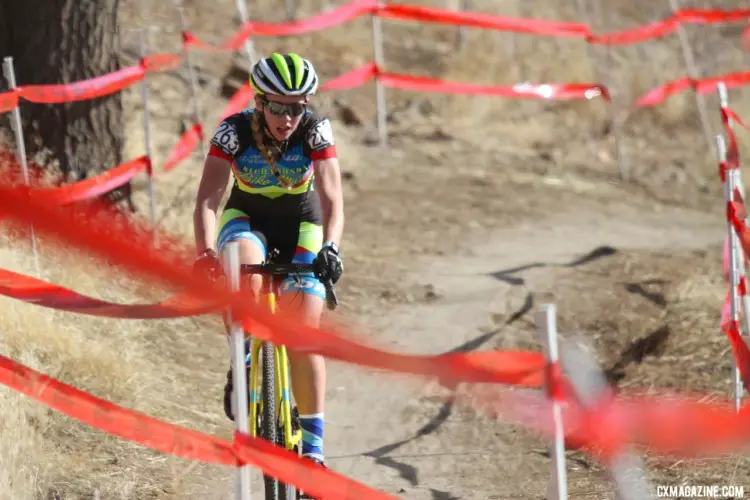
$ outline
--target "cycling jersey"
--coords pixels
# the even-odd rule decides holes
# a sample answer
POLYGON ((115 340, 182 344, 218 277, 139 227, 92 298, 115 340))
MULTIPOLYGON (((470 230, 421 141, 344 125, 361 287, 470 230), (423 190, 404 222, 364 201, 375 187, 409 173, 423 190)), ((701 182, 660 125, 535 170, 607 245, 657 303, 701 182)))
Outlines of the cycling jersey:
MULTIPOLYGON (((314 189, 312 161, 334 157, 336 153, 330 121, 309 111, 304 113, 297 128, 286 141, 280 144, 282 154, 276 161, 280 174, 293 182, 290 191, 279 183, 257 146, 251 126, 255 110, 249 109, 230 116, 221 122, 212 140, 209 155, 224 158, 232 163, 232 170, 235 178, 231 196, 241 198, 243 207, 269 215, 300 216, 308 220, 320 219, 318 194, 314 189)), ((273 140, 264 133, 266 144, 273 151, 273 140)), ((261 116, 261 127, 265 127, 265 123, 261 116)))

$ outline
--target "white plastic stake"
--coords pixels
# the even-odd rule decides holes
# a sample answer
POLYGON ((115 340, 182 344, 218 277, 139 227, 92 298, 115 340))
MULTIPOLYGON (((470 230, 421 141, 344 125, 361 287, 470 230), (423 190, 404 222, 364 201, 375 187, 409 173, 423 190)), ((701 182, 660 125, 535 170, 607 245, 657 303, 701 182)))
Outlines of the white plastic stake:
MULTIPOLYGON (((687 33, 682 23, 677 23, 677 32, 687 70, 688 76, 695 81, 701 77, 697 65, 687 33)), ((713 134, 704 98, 700 93, 694 92, 696 103, 698 110, 701 123, 707 143, 711 145, 711 138, 713 134)), ((670 0, 670 6, 674 15, 676 15, 680 8, 679 0, 670 0)))
MULTIPOLYGON (((148 77, 144 76, 141 87, 141 91, 143 108, 144 144, 146 155, 152 162, 150 138, 149 113, 148 100, 148 77)), ((155 195, 152 166, 148 172, 149 211, 152 228, 156 229, 155 210, 155 195)), ((139 39, 140 53, 141 57, 145 57, 147 50, 146 30, 139 30, 139 39)), ((156 239, 156 232, 154 232, 154 245, 156 246, 158 243, 156 239)))
MULTIPOLYGON (((198 94, 198 88, 195 70, 193 65, 190 51, 183 44, 183 54, 187 63, 189 74, 193 105, 194 123, 203 125, 202 116, 198 94)), ((180 21, 181 32, 185 33, 187 29, 187 25, 184 10, 183 0, 176 0, 180 21)), ((206 154, 205 144, 203 139, 200 140, 201 154, 201 158, 205 160, 206 154)))
MULTIPOLYGON (((380 144, 383 147, 387 147, 388 140, 387 125, 387 106, 385 93, 385 89, 380 79, 378 74, 376 74, 375 86, 376 86, 377 124, 380 144)), ((375 63, 378 71, 379 72, 384 70, 384 55, 382 31, 381 20, 375 11, 372 15, 372 24, 373 46, 375 63)))
MULTIPOLYGON (((30 178, 28 170, 28 165, 20 111, 20 102, 12 111, 12 115, 11 126, 14 131, 16 140, 18 160, 22 168, 24 182, 27 186, 30 185, 30 178)), ((11 90, 16 89, 17 85, 12 56, 6 56, 3 61, 3 73, 11 90)), ((41 276, 34 228, 32 224, 30 227, 31 235, 31 247, 37 276, 41 276)))
MULTIPOLYGON (((248 72, 252 73, 252 68, 256 60, 254 44, 251 38, 247 38, 244 43, 244 47, 248 60, 248 72)), ((249 11, 247 5, 247 0, 236 0, 237 9, 243 26, 249 22, 249 11)))
MULTIPOLYGON (((719 82, 717 85, 717 89, 719 96, 720 102, 720 106, 725 109, 729 109, 727 88, 724 82, 719 82)), ((739 174, 736 180, 735 188, 738 188, 743 198, 745 198, 745 192, 743 183, 740 175, 739 174)), ((728 124, 731 128, 734 125, 733 120, 730 115, 728 118, 728 124)))
MULTIPOLYGON (((593 356, 583 349, 584 341, 579 340, 563 343, 560 352, 561 358, 566 375, 576 393, 576 397, 583 407, 593 407, 604 397, 610 393, 603 373, 593 356)), ((621 500, 645 500, 652 499, 655 490, 648 482, 642 473, 644 466, 640 458, 628 450, 623 450, 613 461, 610 468, 610 473, 616 486, 616 499, 621 500)))
MULTIPOLYGON (((462 25, 458 29, 458 35, 456 41, 456 49, 460 50, 463 46, 465 42, 466 34, 466 27, 462 25)), ((470 0, 460 0, 457 6, 457 10, 460 12, 467 12, 471 7, 470 0)), ((453 2, 449 2, 449 4, 453 2)))
MULTIPOLYGON (((744 328, 744 333, 740 327, 742 339, 747 344, 747 337, 750 333, 750 297, 746 294, 742 295, 742 315, 739 310, 739 293, 737 286, 743 276, 747 282, 745 263, 746 256, 732 224, 728 221, 730 238, 730 279, 734 275, 734 286, 730 283, 732 287, 733 313, 733 320, 738 321, 741 315, 744 328)), ((740 170, 734 169, 727 171, 725 189, 725 198, 727 202, 734 201, 734 192, 738 189, 745 200, 744 186, 742 186, 740 170)), ((735 386, 735 409, 739 410, 744 392, 738 367, 733 364, 735 372, 734 382, 735 386)), ((721 82, 717 85, 721 107, 728 110, 728 94, 725 82, 721 82)), ((726 140, 722 137, 720 142, 717 138, 719 161, 726 161, 727 153, 726 140)), ((728 120, 729 127, 734 126, 731 116, 728 120)))
MULTIPOLYGON (((245 343, 244 332, 240 324, 233 320, 230 309, 228 320, 231 327, 231 340, 230 347, 233 378, 233 388, 232 399, 236 428, 240 433, 249 434, 248 382, 246 377, 245 362, 245 343)), ((239 242, 231 241, 224 248, 222 258, 225 274, 230 279, 230 292, 237 292, 240 288, 240 265, 239 242)), ((251 496, 250 473, 250 465, 244 465, 237 470, 237 500, 250 500, 251 496)))
MULTIPOLYGON (((737 246, 735 245, 736 235, 731 221, 727 221, 729 261, 729 271, 730 301, 732 321, 739 322, 739 299, 737 286, 739 282, 739 277, 737 263, 737 246)), ((740 375, 734 356, 732 356, 733 378, 733 385, 735 404, 735 410, 739 411, 743 394, 740 375)), ((726 171, 725 190, 725 199, 727 203, 733 200, 734 178, 735 178, 734 171, 731 169, 726 171)), ((717 153, 721 162, 725 161, 727 156, 727 151, 725 139, 721 134, 716 136, 717 153)))
MULTIPOLYGON (((498 44, 504 43, 508 60, 511 64, 512 79, 516 81, 524 81, 524 75, 528 75, 527 65, 523 64, 525 63, 523 55, 524 51, 527 53, 536 51, 530 45, 532 41, 517 33, 510 32, 508 33, 499 32, 495 35, 498 37, 498 44)), ((533 0, 517 0, 517 17, 522 18, 529 18, 533 17, 533 0)), ((532 100, 526 102, 538 110, 543 105, 541 101, 536 101, 532 100)))
MULTIPOLYGON (((609 117, 614 138, 615 153, 619 168, 621 180, 626 181, 630 179, 630 163, 624 147, 621 131, 617 117, 617 91, 614 85, 615 81, 613 78, 605 79, 602 76, 609 74, 607 66, 602 70, 599 66, 593 44, 587 43, 587 51, 593 67, 596 81, 604 84, 608 89, 610 96, 610 102, 606 104, 609 113, 609 117)), ((590 13, 585 0, 578 0, 578 8, 581 17, 591 26, 593 17, 590 13)), ((610 48, 607 47, 606 66, 610 65, 610 48)))
POLYGON ((298 6, 296 0, 285 0, 287 14, 286 21, 292 21, 296 19, 296 11, 298 6))
MULTIPOLYGON (((562 420, 562 409, 559 402, 553 400, 552 409, 552 416, 555 434, 551 452, 553 461, 554 473, 549 482, 546 496, 546 500, 567 500, 567 486, 565 460, 564 430, 562 420)), ((556 322, 556 306, 552 304, 543 304, 537 315, 536 323, 538 336, 544 347, 547 363, 552 364, 558 362, 558 348, 556 322)))

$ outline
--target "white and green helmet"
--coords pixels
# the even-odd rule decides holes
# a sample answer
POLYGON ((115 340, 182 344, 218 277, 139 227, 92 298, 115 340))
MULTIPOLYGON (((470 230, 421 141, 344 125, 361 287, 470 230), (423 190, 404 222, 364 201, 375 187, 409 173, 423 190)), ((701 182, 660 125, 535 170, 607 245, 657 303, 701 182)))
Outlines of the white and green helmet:
POLYGON ((302 96, 314 94, 318 87, 318 78, 312 63, 296 54, 292 53, 284 54, 274 53, 270 56, 260 59, 254 66, 249 79, 251 87, 258 94, 269 94, 291 96, 302 96))

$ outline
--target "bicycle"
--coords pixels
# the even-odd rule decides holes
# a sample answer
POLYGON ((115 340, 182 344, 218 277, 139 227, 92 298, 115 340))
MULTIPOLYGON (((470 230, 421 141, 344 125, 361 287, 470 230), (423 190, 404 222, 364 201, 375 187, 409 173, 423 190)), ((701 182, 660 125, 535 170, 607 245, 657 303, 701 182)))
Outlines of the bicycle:
MULTIPOLYGON (((261 438, 301 456, 302 431, 297 406, 292 404, 291 371, 288 360, 286 347, 251 337, 250 348, 250 371, 247 388, 248 388, 249 422, 256 424, 249 426, 251 436, 261 438), (262 371, 258 368, 262 363, 262 371)), ((279 310, 277 298, 281 281, 286 277, 306 273, 314 273, 314 264, 274 263, 271 258, 260 264, 240 264, 240 278, 245 279, 254 274, 262 275, 261 300, 265 300, 271 314, 277 314, 279 310)), ((298 500, 300 493, 294 486, 283 483, 275 478, 264 474, 265 500, 298 500)), ((329 310, 334 310, 338 304, 333 284, 325 281, 326 303, 329 310)), ((252 333, 245 331, 245 336, 252 333)))

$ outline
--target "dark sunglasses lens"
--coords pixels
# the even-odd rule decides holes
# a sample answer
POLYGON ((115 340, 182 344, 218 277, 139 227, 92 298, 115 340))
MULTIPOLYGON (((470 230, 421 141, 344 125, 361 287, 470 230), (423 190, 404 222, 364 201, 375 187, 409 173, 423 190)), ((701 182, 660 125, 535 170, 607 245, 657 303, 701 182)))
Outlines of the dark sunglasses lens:
POLYGON ((305 108, 304 104, 295 103, 291 104, 286 104, 270 101, 266 101, 268 108, 271 112, 276 115, 282 115, 299 116, 304 112, 305 108))
POLYGON ((305 105, 303 104, 292 104, 291 106, 290 104, 291 115, 293 116, 297 116, 303 114, 305 110, 305 105))

